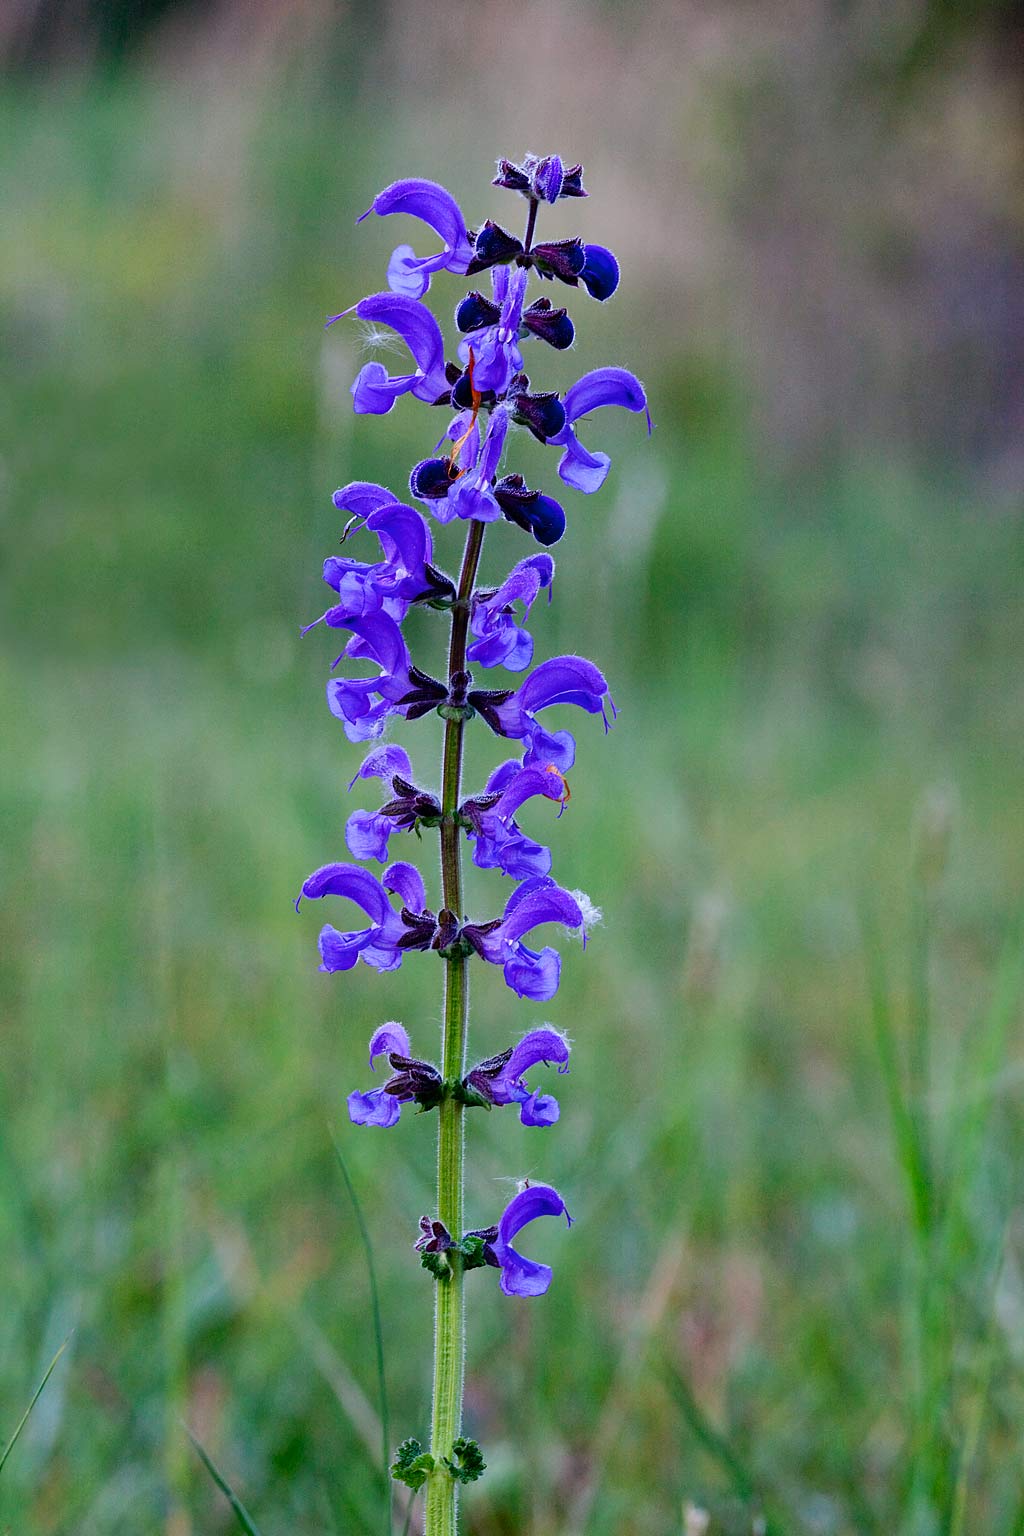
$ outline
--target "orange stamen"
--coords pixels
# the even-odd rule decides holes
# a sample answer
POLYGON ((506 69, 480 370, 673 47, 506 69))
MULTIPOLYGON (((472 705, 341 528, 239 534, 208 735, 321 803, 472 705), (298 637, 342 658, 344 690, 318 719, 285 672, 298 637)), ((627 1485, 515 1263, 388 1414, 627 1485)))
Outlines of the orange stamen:
POLYGON ((565 778, 558 768, 551 764, 548 764, 544 766, 544 771, 553 774, 560 780, 562 791, 560 802, 563 806, 569 802, 571 798, 571 791, 565 778))
MULTIPOLYGON (((481 393, 476 390, 474 378, 475 358, 472 347, 470 347, 468 368, 472 401, 472 413, 470 423, 464 434, 460 437, 453 447, 450 457, 450 463, 453 470, 456 465, 461 451, 477 423, 482 397, 481 393)), ((459 476, 466 474, 466 469, 459 469, 459 476)))

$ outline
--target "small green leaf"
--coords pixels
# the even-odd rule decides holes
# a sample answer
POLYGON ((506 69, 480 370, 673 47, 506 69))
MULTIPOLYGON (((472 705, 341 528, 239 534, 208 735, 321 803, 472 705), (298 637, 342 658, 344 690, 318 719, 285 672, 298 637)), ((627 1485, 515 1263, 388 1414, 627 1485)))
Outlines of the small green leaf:
POLYGON ((411 1490, 416 1491, 422 1487, 435 1465, 434 1458, 429 1454, 422 1451, 421 1443, 416 1438, 409 1438, 400 1444, 396 1452, 396 1459, 390 1469, 392 1478, 408 1486, 411 1490))
POLYGON ((477 1090, 463 1080, 453 1084, 451 1088, 451 1097, 469 1107, 481 1107, 489 1111, 494 1107, 491 1101, 486 1098, 477 1090))
POLYGON ((431 1252, 421 1252, 421 1265, 438 1280, 446 1280, 450 1277, 451 1269, 448 1260, 443 1254, 431 1252))
POLYGON ((453 1478, 464 1485, 477 1480, 482 1476, 486 1466, 479 1444, 474 1440, 459 1436, 453 1443, 454 1462, 448 1458, 443 1458, 443 1463, 453 1478))
POLYGON ((462 1267, 464 1272, 486 1266, 487 1262, 485 1255, 487 1245, 481 1237, 474 1235, 470 1235, 465 1237, 457 1247, 462 1256, 462 1267))

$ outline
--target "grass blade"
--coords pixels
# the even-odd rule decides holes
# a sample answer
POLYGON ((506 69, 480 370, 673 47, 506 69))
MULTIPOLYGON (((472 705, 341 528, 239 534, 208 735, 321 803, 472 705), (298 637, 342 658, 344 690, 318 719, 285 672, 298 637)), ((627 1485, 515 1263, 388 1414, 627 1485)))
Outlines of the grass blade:
POLYGON ((734 1494, 747 1508, 760 1514, 762 1531, 768 1536, 782 1536, 782 1527, 765 1507, 766 1499, 750 1470, 726 1438, 711 1422, 700 1406, 692 1389, 681 1370, 672 1362, 668 1362, 664 1378, 685 1422, 701 1448, 726 1476, 734 1494))
POLYGON ((724 1437, 709 1420, 700 1407, 688 1382, 673 1364, 665 1375, 672 1395, 694 1437, 705 1452, 725 1473, 734 1493, 743 1503, 748 1504, 756 1497, 755 1485, 751 1474, 724 1437))
POLYGON ((904 1090, 896 1028, 893 1020, 881 943, 873 913, 864 901, 861 907, 861 924, 870 999, 871 1015, 898 1160, 906 1180, 915 1227, 919 1237, 929 1233, 932 1224, 933 1194, 931 1178, 921 1138, 918 1117, 909 1105, 904 1090))
POLYGON ((1008 1032, 1019 1008, 1024 987, 1024 916, 1018 916, 1003 946, 989 1007, 979 1032, 965 1041, 960 1069, 959 1091, 951 1140, 954 1154, 948 1205, 948 1239, 952 1244, 961 1237, 967 1214, 965 1208, 970 1180, 977 1168, 986 1129, 998 1088, 1000 1071, 1005 1067, 1008 1032))
POLYGON ((0 1457, 0 1470, 1 1472, 53 1372, 69 1343, 74 1329, 64 1340, 53 1357, 12 1435, 0 1457))
POLYGON ((199 1441, 185 1424, 184 1429, 196 1452, 213 1481, 227 1499, 234 1513, 239 1526, 246 1536, 261 1536, 258 1528, 242 1503, 199 1441))
POLYGON ((369 1285, 379 1390, 382 1445, 382 1475, 384 1482, 385 1508, 385 1536, 390 1536, 392 1528, 392 1482, 390 1474, 391 1442, 384 1356, 383 1330, 376 1271, 371 1240, 358 1197, 339 1144, 329 1127, 329 1133, 337 1161, 355 1217, 366 1259, 369 1285))

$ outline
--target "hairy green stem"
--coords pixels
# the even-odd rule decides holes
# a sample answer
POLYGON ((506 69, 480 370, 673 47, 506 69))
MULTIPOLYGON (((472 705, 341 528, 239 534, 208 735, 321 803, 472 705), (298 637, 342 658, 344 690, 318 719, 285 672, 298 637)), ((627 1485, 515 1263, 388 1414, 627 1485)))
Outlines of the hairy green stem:
MULTIPOLYGON (((453 1442, 461 1433, 464 1362, 464 1278, 458 1257, 454 1255, 449 1277, 436 1281, 434 1382, 430 1451, 436 1463, 426 1489, 425 1536, 454 1536, 457 1524, 457 1484, 442 1463, 452 1457, 453 1442)), ((463 909, 460 830, 455 817, 460 799, 464 719, 446 719, 442 774, 441 867, 444 906, 462 920, 463 909)), ((438 1217, 457 1241, 461 1240, 463 1222, 464 1146, 464 1104, 448 1096, 439 1107, 438 1156, 438 1217)), ((467 961, 461 956, 446 959, 442 1053, 442 1071, 446 1082, 460 1079, 465 1071, 469 992, 467 961)), ((457 598, 453 610, 448 665, 449 679, 464 669, 470 602, 483 543, 484 524, 471 520, 465 544, 457 598)))

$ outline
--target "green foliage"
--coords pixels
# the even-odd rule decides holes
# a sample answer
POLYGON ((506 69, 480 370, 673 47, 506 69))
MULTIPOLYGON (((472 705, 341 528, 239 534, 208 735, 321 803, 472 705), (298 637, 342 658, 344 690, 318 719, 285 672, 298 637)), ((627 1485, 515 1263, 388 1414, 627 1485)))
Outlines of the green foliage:
POLYGON ((465 1437, 458 1437, 453 1443, 453 1458, 443 1458, 443 1463, 453 1478, 464 1485, 479 1480, 487 1468, 480 1447, 476 1441, 465 1437))
POLYGON ((486 1265, 487 1261, 485 1257, 486 1243, 479 1236, 468 1236, 457 1246, 462 1258, 462 1267, 466 1272, 486 1265))
POLYGON ((434 1459, 429 1453, 423 1452, 421 1444, 416 1438, 409 1438, 401 1443, 397 1449, 396 1458, 390 1469, 392 1478, 415 1491, 423 1486, 435 1465, 434 1459))
POLYGON ((420 1262, 423 1268, 437 1280, 442 1281, 447 1280, 451 1274, 451 1268, 446 1254, 434 1252, 420 1252, 420 1262))
POLYGON ((494 1107, 491 1101, 470 1085, 463 1080, 453 1084, 451 1089, 452 1097, 470 1107, 482 1107, 489 1111, 494 1107))

